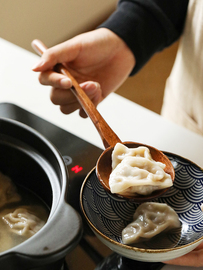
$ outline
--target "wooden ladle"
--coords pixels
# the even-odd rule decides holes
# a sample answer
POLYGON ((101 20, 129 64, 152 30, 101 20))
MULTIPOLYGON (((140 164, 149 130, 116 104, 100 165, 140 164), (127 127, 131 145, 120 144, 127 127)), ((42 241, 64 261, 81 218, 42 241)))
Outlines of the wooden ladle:
MULTIPOLYGON (((97 176, 103 186, 107 191, 111 193, 109 185, 109 176, 112 170, 111 163, 112 165, 112 160, 111 155, 115 145, 118 143, 122 143, 130 148, 135 148, 141 146, 145 146, 149 148, 152 158, 156 161, 162 162, 166 165, 165 172, 171 175, 173 182, 175 177, 175 172, 171 162, 162 152, 153 147, 139 143, 133 142, 122 142, 119 138, 109 126, 100 114, 92 102, 79 85, 75 79, 69 72, 62 64, 57 64, 54 69, 57 72, 69 77, 72 81, 72 85, 71 90, 76 97, 80 104, 92 121, 96 128, 103 142, 105 148, 106 148, 99 158, 96 165, 96 170, 97 176)), ((137 202, 143 202, 160 196, 168 190, 168 188, 166 189, 158 190, 153 192, 149 195, 145 196, 141 195, 133 196, 122 196, 118 194, 111 194, 117 196, 137 202)), ((47 48, 41 41, 36 39, 37 40, 33 40, 32 45, 33 49, 41 56, 47 49, 47 48)))

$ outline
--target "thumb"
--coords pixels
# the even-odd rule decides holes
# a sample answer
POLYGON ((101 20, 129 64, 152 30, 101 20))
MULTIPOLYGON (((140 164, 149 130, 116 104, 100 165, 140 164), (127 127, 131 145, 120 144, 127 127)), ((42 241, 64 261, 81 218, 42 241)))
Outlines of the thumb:
POLYGON ((31 43, 31 45, 34 50, 38 55, 42 56, 41 58, 32 68, 33 71, 44 71, 48 69, 50 69, 55 65, 51 62, 53 61, 45 61, 48 60, 45 54, 48 49, 45 44, 41 41, 37 39, 34 39, 31 43))
POLYGON ((81 43, 77 42, 77 38, 74 38, 60 44, 54 46, 48 49, 47 48, 40 40, 33 40, 31 44, 35 51, 42 56, 39 62, 33 66, 32 70, 35 71, 40 71, 40 72, 53 69, 54 66, 59 63, 67 62, 72 61, 77 57, 80 50, 80 44, 81 43))

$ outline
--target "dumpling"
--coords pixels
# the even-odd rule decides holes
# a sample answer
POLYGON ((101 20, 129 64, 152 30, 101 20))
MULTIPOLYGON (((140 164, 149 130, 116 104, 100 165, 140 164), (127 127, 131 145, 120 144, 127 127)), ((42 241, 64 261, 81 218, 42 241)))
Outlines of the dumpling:
POLYGON ((25 236, 28 238, 35 234, 37 232, 44 226, 45 222, 36 216, 28 210, 25 208, 17 208, 14 212, 7 214, 2 217, 3 221, 9 226, 12 232, 16 234, 25 236))
POLYGON ((147 202, 142 204, 137 208, 133 217, 134 221, 125 227, 122 232, 122 242, 128 245, 141 242, 148 241, 153 237, 162 232, 166 232, 172 229, 179 228, 181 225, 177 214, 171 207, 164 203, 147 202))
POLYGON ((109 184, 111 192, 123 195, 127 195, 131 196, 136 194, 147 195, 151 194, 153 191, 167 188, 173 185, 172 181, 171 176, 164 171, 165 165, 164 163, 154 161, 151 156, 149 149, 146 147, 129 148, 122 144, 117 143, 112 153, 112 171, 109 178, 109 184))
POLYGON ((114 170, 121 161, 128 156, 143 157, 147 159, 152 160, 152 158, 149 149, 146 147, 142 146, 135 148, 129 148, 124 145, 125 144, 117 143, 114 148, 113 152, 112 153, 112 169, 114 170))
POLYGON ((2 207, 7 204, 10 203, 17 202, 21 200, 21 196, 17 193, 17 191, 16 187, 12 181, 9 177, 0 172, 0 207, 2 207))

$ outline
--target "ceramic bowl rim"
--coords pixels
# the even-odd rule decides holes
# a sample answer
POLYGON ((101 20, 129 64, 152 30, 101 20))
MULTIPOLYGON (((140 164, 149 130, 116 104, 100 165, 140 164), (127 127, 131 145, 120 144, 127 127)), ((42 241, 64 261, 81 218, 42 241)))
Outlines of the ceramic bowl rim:
MULTIPOLYGON (((83 204, 83 193, 84 189, 89 177, 96 169, 96 167, 94 167, 87 175, 85 178, 81 187, 80 194, 80 204, 82 212, 85 218, 92 230, 96 232, 99 236, 112 244, 114 244, 119 247, 128 250, 135 251, 137 252, 138 251, 142 253, 164 253, 178 250, 186 248, 194 245, 198 243, 199 241, 199 245, 203 240, 203 236, 196 240, 188 244, 183 245, 178 247, 163 249, 147 249, 129 246, 118 242, 112 239, 111 239, 99 231, 92 223, 88 217, 85 211, 83 204)), ((203 172, 203 168, 202 168, 193 162, 186 158, 184 158, 181 156, 170 152, 166 152, 164 151, 165 154, 176 156, 183 159, 196 166, 203 172)))

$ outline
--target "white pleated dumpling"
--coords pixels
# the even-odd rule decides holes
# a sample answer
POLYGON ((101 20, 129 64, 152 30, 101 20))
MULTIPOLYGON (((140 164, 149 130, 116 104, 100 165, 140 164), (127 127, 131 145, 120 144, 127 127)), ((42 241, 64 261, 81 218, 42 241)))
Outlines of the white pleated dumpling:
POLYGON ((147 195, 151 194, 153 191, 167 188, 173 185, 172 181, 171 176, 164 171, 165 165, 164 163, 154 161, 151 156, 149 149, 146 147, 129 148, 122 144, 118 143, 115 147, 112 153, 112 171, 110 175, 109 181, 109 185, 112 193, 115 193, 123 195, 127 195, 131 196, 136 194, 147 195))
POLYGON ((12 232, 19 235, 25 236, 28 238, 35 234, 36 233, 44 226, 45 222, 39 218, 26 208, 21 207, 14 210, 14 211, 3 216, 2 218, 5 224, 7 224, 12 232))
POLYGON ((125 158, 129 156, 133 157, 142 157, 147 159, 152 160, 152 158, 149 149, 146 147, 142 146, 135 148, 129 148, 124 145, 125 144, 117 143, 114 148, 113 152, 112 153, 112 169, 114 170, 121 161, 125 158))
POLYGON ((122 239, 123 243, 129 245, 140 242, 149 241, 153 237, 163 232, 166 232, 172 229, 179 228, 181 225, 177 214, 171 207, 164 203, 147 202, 142 204, 137 208, 133 217, 133 221, 123 229, 122 234, 122 239))

